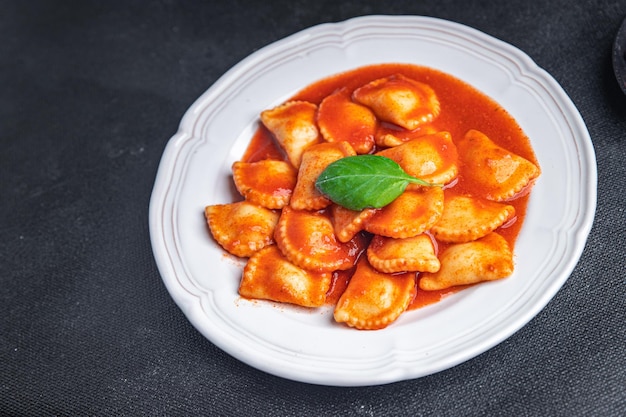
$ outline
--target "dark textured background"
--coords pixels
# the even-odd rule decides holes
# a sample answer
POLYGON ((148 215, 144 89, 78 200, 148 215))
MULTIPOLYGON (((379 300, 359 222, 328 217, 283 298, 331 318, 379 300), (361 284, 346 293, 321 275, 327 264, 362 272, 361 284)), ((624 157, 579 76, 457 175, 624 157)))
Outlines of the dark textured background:
POLYGON ((626 322, 625 215, 626 101, 613 76, 610 57, 613 37, 626 13, 626 0, 516 1, 502 2, 471 0, 407 1, 226 1, 222 2, 50 1, 11 1, 0 5, 0 415, 255 415, 420 416, 506 415, 525 416, 624 415, 626 408, 626 322), (188 106, 224 72, 256 49, 312 25, 368 14, 410 14, 434 16, 469 25, 521 48, 561 84, 581 112, 593 140, 598 162, 598 207, 595 223, 581 260, 565 286, 538 316, 506 341, 474 359, 429 377, 376 387, 336 388, 301 384, 265 374, 231 358, 197 333, 170 298, 161 280, 151 252, 147 220, 149 199, 161 153, 188 106))

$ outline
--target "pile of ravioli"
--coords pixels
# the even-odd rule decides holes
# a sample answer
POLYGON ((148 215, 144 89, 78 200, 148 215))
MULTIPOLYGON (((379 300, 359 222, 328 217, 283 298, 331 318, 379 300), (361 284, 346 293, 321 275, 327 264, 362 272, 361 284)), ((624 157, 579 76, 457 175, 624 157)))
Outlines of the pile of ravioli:
POLYGON ((504 278, 512 274, 514 266, 512 249, 497 229, 515 220, 515 208, 507 202, 529 189, 540 173, 539 166, 499 146, 479 130, 471 130, 453 142, 450 133, 437 130, 433 124, 440 112, 440 104, 435 91, 426 84, 398 74, 372 81, 352 91, 340 88, 317 104, 304 101, 290 101, 261 113, 260 118, 286 156, 284 160, 238 161, 232 165, 233 181, 243 200, 206 206, 205 214, 212 237, 230 254, 247 259, 238 291, 242 297, 288 303, 306 307, 324 306, 336 271, 351 271, 351 278, 335 306, 333 316, 336 321, 358 329, 381 329, 395 321, 408 307, 418 291, 430 291, 504 278), (353 211, 336 204, 315 188, 315 180, 329 164, 343 157, 369 153, 383 155, 395 161, 409 174, 440 186, 409 185, 397 199, 383 208, 353 211), (481 184, 484 193, 480 197, 456 193, 454 186, 461 167, 464 175, 481 184))

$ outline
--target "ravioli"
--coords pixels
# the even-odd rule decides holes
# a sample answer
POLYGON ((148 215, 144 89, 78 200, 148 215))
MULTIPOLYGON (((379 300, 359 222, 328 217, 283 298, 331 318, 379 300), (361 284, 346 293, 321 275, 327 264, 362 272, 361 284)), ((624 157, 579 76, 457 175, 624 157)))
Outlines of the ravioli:
POLYGON ((288 162, 276 160, 264 160, 250 163, 238 161, 232 165, 233 179, 236 187, 240 194, 248 201, 269 209, 280 209, 289 203, 297 178, 297 172, 288 162))
POLYGON ((367 256, 370 264, 378 271, 388 273, 394 273, 408 271, 435 272, 439 270, 440 266, 440 262, 436 255, 436 251, 431 237, 426 234, 421 234, 414 237, 399 239, 390 238, 378 235, 374 236, 367 250, 367 256))
POLYGON ((290 101, 271 110, 266 110, 261 113, 260 118, 265 127, 271 132, 280 146, 286 154, 290 162, 295 168, 299 168, 303 152, 310 146, 321 141, 321 137, 316 122, 317 106, 312 103, 304 101, 290 101))
POLYGON ((431 183, 440 184, 445 184, 456 178, 458 171, 457 161, 458 157, 457 149, 453 142, 449 132, 440 132, 430 135, 425 135, 391 148, 386 149, 376 154, 390 158, 400 165, 408 174, 431 183))
POLYGON ((393 147, 423 136, 435 134, 441 131, 431 123, 427 124, 423 124, 412 130, 400 129, 395 126, 381 125, 378 129, 375 136, 375 142, 377 146, 384 148, 393 147))
POLYGON ((436 238, 443 242, 461 243, 478 239, 493 231, 514 218, 516 209, 511 205, 454 193, 444 192, 444 208, 442 216, 436 224, 432 227, 431 231, 436 238))
POLYGON ((353 91, 353 99, 357 102, 370 108, 376 115, 381 120, 395 124, 409 130, 415 129, 421 125, 432 122, 440 113, 440 103, 433 89, 427 84, 413 80, 401 74, 391 76, 375 80, 353 91))
POLYGON ((245 201, 235 203, 212 205, 205 207, 205 215, 210 230, 215 240, 228 252, 239 257, 249 257, 255 252, 270 244, 274 243, 273 236, 279 217, 279 213, 245 201))
POLYGON ((309 307, 319 307, 325 303, 326 295, 331 283, 332 274, 328 272, 312 272, 298 267, 286 259, 275 245, 271 245, 260 250, 251 257, 244 268, 239 288, 239 294, 244 297, 255 299, 263 299, 309 307))
POLYGON ((501 279, 512 275, 514 267, 512 252, 506 240, 496 232, 492 232, 484 237, 471 242, 454 244, 445 249, 439 257, 441 264, 439 271, 432 273, 424 273, 419 282, 420 289, 429 291, 439 290, 461 285, 474 284, 485 281, 491 281, 501 279))
POLYGON ((380 272, 370 266, 366 258, 362 258, 358 263, 356 270, 339 300, 334 311, 334 319, 340 323, 345 323, 349 326, 364 330, 374 330, 386 327, 393 322, 406 310, 416 293, 415 273, 389 274, 380 272))
POLYGON ((340 242, 346 242, 352 239, 355 235, 363 230, 366 222, 379 210, 370 207, 360 211, 351 210, 336 204, 331 205, 332 220, 335 234, 340 242))
POLYGON ((299 267, 309 270, 322 272, 348 269, 354 266, 359 255, 365 249, 366 241, 363 236, 357 235, 348 242, 340 242, 335 235, 332 223, 327 213, 291 209, 290 207, 285 207, 282 211, 276 228, 275 239, 279 248, 286 258, 299 267))
POLYGON ((444 193, 440 187, 425 187, 415 190, 407 190, 391 203, 376 212, 370 219, 365 222, 365 230, 374 234, 395 238, 404 238, 416 236, 428 230, 439 220, 443 211, 444 193))
POLYGON ((351 144, 357 154, 368 154, 373 148, 375 143, 374 139, 378 123, 376 118, 372 111, 368 108, 352 101, 349 89, 343 88, 330 95, 323 99, 319 106, 317 117, 317 121, 321 133, 324 139, 329 142, 339 142, 346 141, 351 144))
POLYGON ((303 154, 300 168, 298 172, 297 182, 292 195, 290 203, 291 207, 298 210, 318 210, 329 206, 332 202, 315 188, 315 183, 318 177, 327 166, 333 162, 344 157, 355 155, 355 151, 347 141, 335 143, 322 143, 313 145, 306 150, 303 154))
POLYGON ((458 149, 462 162, 466 167, 464 174, 468 179, 480 185, 481 195, 485 198, 496 201, 503 201, 513 198, 529 186, 540 174, 540 168, 526 159, 495 144, 488 136, 477 130, 469 130, 457 144, 458 149))

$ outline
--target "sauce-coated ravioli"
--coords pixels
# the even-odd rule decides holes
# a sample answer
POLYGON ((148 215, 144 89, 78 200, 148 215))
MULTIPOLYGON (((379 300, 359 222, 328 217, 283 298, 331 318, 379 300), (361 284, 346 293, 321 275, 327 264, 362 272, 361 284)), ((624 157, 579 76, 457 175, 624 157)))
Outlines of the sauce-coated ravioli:
POLYGON ((511 220, 515 214, 515 208, 511 205, 463 195, 459 195, 449 192, 444 192, 444 210, 442 216, 430 230, 437 239, 444 242, 461 243, 479 239, 511 220))
POLYGON ((297 182, 291 199, 290 206, 295 209, 300 210, 317 210, 325 208, 331 204, 331 200, 319 192, 315 186, 315 182, 324 169, 331 163, 337 160, 347 156, 355 155, 355 151, 347 141, 333 143, 322 143, 313 145, 306 149, 302 156, 300 169, 298 173, 297 182))
POLYGON ((417 129, 420 125, 432 122, 440 113, 440 103, 434 90, 427 84, 413 80, 400 74, 396 74, 391 76, 375 80, 355 90, 352 97, 359 103, 371 108, 380 119, 397 125, 409 130, 417 129))
MULTIPOLYGON (((281 105, 260 112, 261 123, 241 161, 233 164, 233 181, 245 201, 207 206, 205 213, 212 236, 228 253, 248 258, 238 290, 243 298, 270 300, 314 308, 327 304, 334 305, 334 321, 359 329, 381 329, 393 323, 406 309, 426 305, 425 300, 438 300, 444 292, 451 293, 480 282, 504 278, 513 274, 513 246, 524 219, 529 193, 540 170, 528 139, 514 120, 498 104, 461 81, 437 70, 405 64, 384 64, 360 68, 328 78, 308 86, 281 105), (394 201, 383 207, 353 211, 337 204, 315 187, 316 179, 328 165, 342 158, 360 154, 376 154, 394 160, 406 173, 436 186, 409 184, 394 201)), ((370 175, 344 171, 340 176, 370 175)), ((343 187, 346 192, 362 188, 343 187)))
POLYGON ((393 274, 388 274, 377 271, 369 265, 366 258, 362 258, 359 262, 356 270, 343 294, 339 300, 334 312, 334 317, 337 322, 343 322, 352 327, 365 330, 374 330, 384 328, 397 319, 407 308, 416 294, 415 273, 393 274))
POLYGON ((436 272, 423 274, 419 283, 420 288, 424 290, 438 290, 462 285, 473 284, 480 282, 500 279, 510 276, 513 271, 513 262, 512 253, 506 240, 497 233, 493 232, 478 240, 465 243, 454 244, 448 247, 440 256, 441 268, 436 272))
POLYGON ((353 267, 358 257, 364 248, 366 242, 362 235, 357 235, 348 242, 340 242, 336 237, 332 223, 327 213, 299 210, 294 210, 286 206, 282 211, 277 225, 275 235, 276 243, 286 257, 292 262, 302 268, 315 271, 325 271, 344 270, 353 267))
POLYGON ((346 242, 352 239, 355 235, 363 230, 367 221, 378 211, 377 209, 369 208, 359 211, 350 210, 334 203, 331 207, 332 219, 335 233, 341 242, 346 242))
POLYGON ((403 193, 393 202, 375 213, 370 219, 365 222, 365 230, 374 234, 395 238, 404 238, 416 236, 430 229, 439 219, 443 211, 444 194, 442 189, 438 187, 423 187, 416 190, 408 190, 403 193))
POLYGON ((370 152, 374 146, 374 140, 377 128, 378 122, 372 111, 368 108, 354 102, 350 98, 350 91, 345 88, 343 88, 325 98, 320 104, 317 119, 321 134, 326 141, 331 142, 337 142, 346 141, 351 144, 355 151, 359 154, 365 154, 370 152))
POLYGON ((439 132, 434 134, 422 136, 397 146, 383 150, 376 154, 385 156, 393 160, 401 166, 408 174, 434 184, 447 184, 455 178, 458 172, 457 160, 458 158, 456 147, 453 142, 449 132, 439 132))
POLYGON ((477 130, 469 130, 462 139, 458 141, 458 146, 462 161, 466 165, 465 176, 469 178, 475 183, 479 184, 482 190, 482 194, 485 198, 496 201, 503 201, 514 197, 525 189, 540 173, 539 167, 522 157, 494 143, 488 136, 477 130))
POLYGON ((436 255, 436 251, 430 236, 426 234, 421 234, 414 237, 399 239, 390 238, 378 235, 374 236, 368 247, 367 254, 368 259, 371 265, 380 272, 393 273, 408 271, 435 272, 439 270, 440 266, 440 262, 436 255))
POLYGON ((208 225, 215 240, 228 252, 239 257, 248 257, 257 251, 270 244, 274 243, 273 237, 279 214, 275 211, 244 201, 235 203, 214 205, 205 207, 205 215, 208 225))
POLYGON ((263 299, 294 304, 309 307, 318 307, 324 304, 327 292, 331 282, 331 272, 313 272, 298 267, 286 259, 275 245, 271 245, 253 254, 244 268, 243 274, 239 289, 239 293, 246 298, 263 299))
POLYGON ((248 201, 270 209, 280 209, 289 203, 294 188, 296 184, 297 173, 293 167, 288 163, 284 161, 272 160, 263 160, 252 163, 237 161, 232 165, 233 177, 236 188, 244 198, 248 201))
POLYGON ((437 127, 430 123, 418 126, 415 130, 405 130, 393 125, 383 124, 380 125, 376 133, 375 140, 376 145, 384 149, 385 148, 397 146, 420 137, 437 133, 440 131, 437 127))
POLYGON ((260 116, 262 122, 273 135, 278 143, 287 155, 288 159, 294 167, 299 168, 302 156, 305 150, 311 145, 320 141, 320 137, 319 130, 315 122, 317 110, 317 106, 312 103, 301 101, 291 101, 272 109, 263 111, 260 116))

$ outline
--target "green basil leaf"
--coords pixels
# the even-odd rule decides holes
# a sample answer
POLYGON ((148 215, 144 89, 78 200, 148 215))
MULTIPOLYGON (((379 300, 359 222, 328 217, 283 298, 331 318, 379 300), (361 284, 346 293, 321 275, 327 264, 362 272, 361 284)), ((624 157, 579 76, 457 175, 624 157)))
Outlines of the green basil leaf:
POLYGON ((327 166, 317 179, 315 184, 317 189, 335 203, 352 210, 361 210, 368 207, 380 208, 389 204, 402 194, 409 183, 417 183, 422 185, 431 186, 435 185, 409 175, 394 161, 389 158, 377 155, 359 155, 342 158, 327 166))

